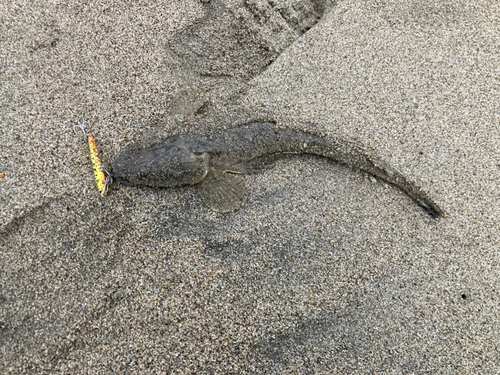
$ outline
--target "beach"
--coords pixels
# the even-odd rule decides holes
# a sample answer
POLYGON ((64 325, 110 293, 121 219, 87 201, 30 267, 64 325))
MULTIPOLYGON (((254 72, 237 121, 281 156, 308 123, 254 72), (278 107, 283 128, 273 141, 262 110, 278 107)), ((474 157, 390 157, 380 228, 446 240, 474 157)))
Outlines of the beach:
POLYGON ((496 374, 500 368, 499 258, 500 206, 500 6, 494 2, 402 1, 209 1, 161 2, 45 2, 1 4, 0 146, 0 311, 0 374, 62 373, 227 374, 362 374, 383 373, 496 374), (102 164, 108 169, 119 153, 133 144, 147 144, 181 133, 209 134, 257 120, 272 121, 279 126, 354 142, 381 158, 423 189, 446 214, 435 220, 399 189, 359 170, 310 155, 295 155, 260 173, 244 176, 250 199, 238 210, 223 215, 204 205, 193 185, 159 189, 113 184, 104 198, 97 192, 86 138, 75 125, 82 124, 94 136, 102 164))

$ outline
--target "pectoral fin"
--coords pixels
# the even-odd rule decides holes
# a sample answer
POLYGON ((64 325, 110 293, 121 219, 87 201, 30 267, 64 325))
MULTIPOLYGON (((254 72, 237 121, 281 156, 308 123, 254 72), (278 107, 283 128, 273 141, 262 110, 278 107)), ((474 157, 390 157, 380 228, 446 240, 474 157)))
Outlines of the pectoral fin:
POLYGON ((275 164, 279 157, 278 155, 266 155, 261 157, 253 159, 231 166, 231 170, 237 171, 243 174, 252 174, 259 173, 265 170, 272 168, 275 164))
POLYGON ((243 178, 239 174, 228 173, 220 171, 212 171, 198 186, 198 191, 204 203, 210 208, 215 211, 223 213, 233 211, 241 207, 248 197, 248 192, 245 186, 243 178))

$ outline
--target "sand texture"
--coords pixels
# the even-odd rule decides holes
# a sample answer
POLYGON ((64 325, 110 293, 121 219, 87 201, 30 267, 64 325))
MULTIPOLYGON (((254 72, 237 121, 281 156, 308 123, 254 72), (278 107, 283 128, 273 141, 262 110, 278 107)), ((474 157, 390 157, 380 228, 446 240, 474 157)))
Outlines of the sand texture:
POLYGON ((438 0, 365 1, 277 0, 178 0, 174 1, 38 2, 0 2, 0 177, 0 277, 0 374, 393 374, 496 374, 500 372, 500 5, 490 1, 458 2, 438 0), (72 127, 83 120, 96 141, 103 164, 109 168, 117 154, 134 143, 145 144, 179 133, 208 134, 256 119, 273 120, 279 125, 355 142, 382 158, 420 186, 444 210, 446 217, 435 220, 399 190, 369 175, 319 157, 293 156, 260 173, 243 177, 250 197, 240 210, 222 215, 206 208, 193 185, 167 189, 114 185, 105 199, 96 190, 86 139, 72 127))

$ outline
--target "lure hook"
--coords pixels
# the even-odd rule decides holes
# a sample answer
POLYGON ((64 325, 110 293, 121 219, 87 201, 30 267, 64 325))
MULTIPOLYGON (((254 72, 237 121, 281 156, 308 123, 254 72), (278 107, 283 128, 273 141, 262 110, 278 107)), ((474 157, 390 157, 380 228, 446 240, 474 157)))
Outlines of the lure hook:
POLYGON ((114 180, 111 173, 107 171, 103 165, 101 165, 100 170, 105 173, 105 178, 103 190, 102 195, 103 196, 107 195, 107 193, 110 185, 111 186, 114 182, 114 180))
POLYGON ((83 122, 73 126, 73 130, 76 135, 78 133, 75 130, 75 128, 79 128, 83 133, 84 137, 87 138, 90 136, 90 133, 87 133, 84 128, 84 127, 87 122, 85 121, 83 122))

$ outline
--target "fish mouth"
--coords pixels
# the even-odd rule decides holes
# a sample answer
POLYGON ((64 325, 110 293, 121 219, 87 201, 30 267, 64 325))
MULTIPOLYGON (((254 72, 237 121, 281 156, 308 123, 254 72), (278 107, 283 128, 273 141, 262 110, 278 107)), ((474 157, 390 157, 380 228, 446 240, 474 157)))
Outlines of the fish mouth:
POLYGON ((119 176, 112 172, 110 172, 109 175, 110 176, 112 177, 114 183, 125 185, 131 185, 133 184, 126 179, 122 177, 119 177, 119 176))

